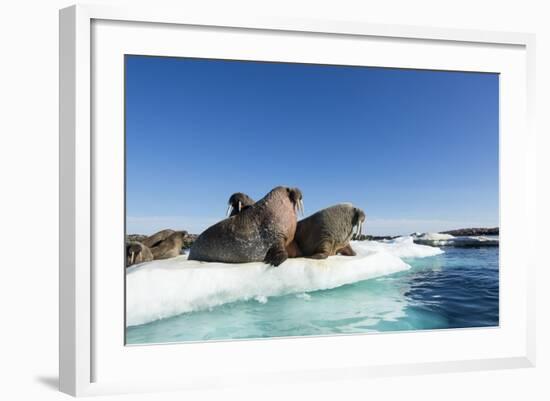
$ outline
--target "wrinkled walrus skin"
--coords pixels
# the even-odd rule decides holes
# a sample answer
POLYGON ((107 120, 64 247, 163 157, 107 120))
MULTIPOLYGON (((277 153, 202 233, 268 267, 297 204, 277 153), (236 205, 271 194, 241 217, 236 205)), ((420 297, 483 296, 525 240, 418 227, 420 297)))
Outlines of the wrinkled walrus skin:
POLYGON ((296 211, 302 206, 302 193, 298 188, 278 187, 271 191, 263 198, 249 207, 242 209, 240 213, 225 219, 207 229, 196 239, 191 248, 188 259, 209 262, 240 263, 263 261, 274 266, 278 266, 286 260, 288 256, 286 246, 293 240, 296 228, 296 211))
POLYGON ((365 218, 365 213, 360 209, 355 207, 350 204, 339 204, 322 210, 298 222, 294 241, 286 247, 290 257, 304 257, 318 259, 324 259, 330 256, 338 254, 349 256, 356 256, 355 252, 351 247, 349 243, 352 237, 354 229, 359 233, 365 218))

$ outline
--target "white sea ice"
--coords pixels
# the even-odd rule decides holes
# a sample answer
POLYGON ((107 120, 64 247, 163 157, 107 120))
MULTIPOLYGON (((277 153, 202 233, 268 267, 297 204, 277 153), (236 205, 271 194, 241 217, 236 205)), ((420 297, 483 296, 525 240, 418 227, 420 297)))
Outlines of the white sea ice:
POLYGON ((254 299, 261 303, 267 302, 269 297, 291 294, 306 294, 312 291, 329 289, 406 270, 411 267, 401 258, 416 258, 436 255, 443 252, 437 248, 416 244, 411 237, 404 237, 385 242, 365 241, 350 243, 357 253, 354 257, 336 255, 324 260, 318 260, 302 258, 289 259, 278 267, 272 267, 260 262, 239 264, 209 263, 187 260, 187 255, 165 260, 159 260, 134 266, 127 269, 126 286, 126 309, 127 326, 137 325, 185 313, 207 309, 230 302, 254 299))

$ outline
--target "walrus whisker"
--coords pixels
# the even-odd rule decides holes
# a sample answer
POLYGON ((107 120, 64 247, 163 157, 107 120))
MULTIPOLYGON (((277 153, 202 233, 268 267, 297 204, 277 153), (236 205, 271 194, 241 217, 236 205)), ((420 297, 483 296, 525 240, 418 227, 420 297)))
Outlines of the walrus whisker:
POLYGON ((226 216, 229 216, 231 214, 233 207, 230 203, 226 212, 226 216))

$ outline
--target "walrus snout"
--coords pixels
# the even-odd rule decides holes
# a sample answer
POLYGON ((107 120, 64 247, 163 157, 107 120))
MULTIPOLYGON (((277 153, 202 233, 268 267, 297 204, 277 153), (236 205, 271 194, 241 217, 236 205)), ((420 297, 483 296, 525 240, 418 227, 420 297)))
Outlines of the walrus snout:
POLYGON ((302 216, 304 215, 304 211, 303 196, 301 190, 297 188, 287 188, 287 192, 289 196, 289 198, 293 204, 295 213, 296 212, 300 212, 302 216))
POLYGON ((153 260, 153 256, 149 248, 141 243, 136 241, 133 241, 126 243, 126 267, 139 263, 145 262, 153 260))
POLYGON ((136 258, 138 257, 142 250, 140 244, 133 242, 135 243, 130 243, 126 245, 126 247, 127 265, 131 265, 135 263, 136 258))

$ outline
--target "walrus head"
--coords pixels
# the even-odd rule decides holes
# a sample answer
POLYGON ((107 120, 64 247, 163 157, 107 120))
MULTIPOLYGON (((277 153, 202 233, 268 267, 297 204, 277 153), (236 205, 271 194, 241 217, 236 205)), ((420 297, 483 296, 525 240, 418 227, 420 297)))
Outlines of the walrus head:
POLYGON ((233 216, 241 212, 245 208, 254 204, 254 200, 247 195, 240 192, 238 192, 231 195, 228 202, 227 216, 233 216))
POLYGON ((302 216, 304 215, 304 211, 303 198, 301 190, 297 188, 286 188, 290 201, 293 203, 295 213, 300 212, 302 216))
POLYGON ((126 248, 127 266, 133 265, 141 254, 143 245, 141 243, 137 242, 130 242, 126 244, 126 248))
POLYGON ((354 207, 354 212, 352 220, 352 226, 356 228, 354 233, 357 237, 361 235, 362 234, 362 230, 363 224, 366 219, 366 215, 365 215, 364 211, 356 207, 354 207))

